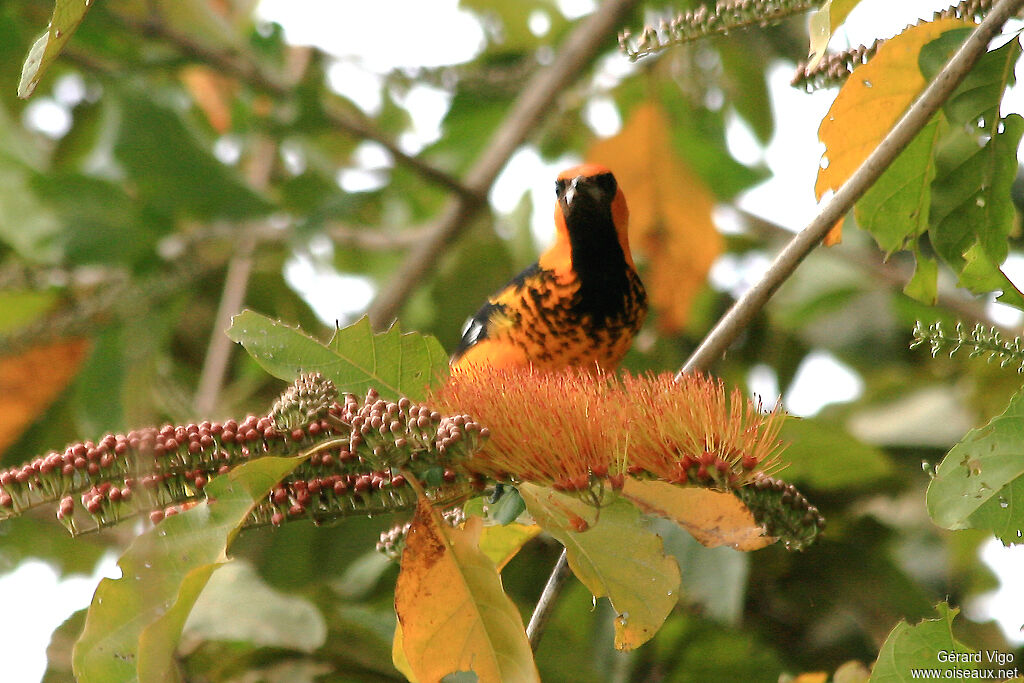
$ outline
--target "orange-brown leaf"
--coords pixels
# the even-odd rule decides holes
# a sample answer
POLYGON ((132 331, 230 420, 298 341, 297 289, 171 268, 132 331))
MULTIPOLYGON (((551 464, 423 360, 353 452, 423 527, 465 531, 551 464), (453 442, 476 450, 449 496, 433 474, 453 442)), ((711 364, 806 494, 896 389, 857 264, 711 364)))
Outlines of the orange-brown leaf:
POLYGON ((19 355, 0 358, 0 454, 7 449, 20 435, 65 388, 76 373, 85 355, 88 344, 85 339, 72 339, 34 348, 19 355))
POLYGON ((824 672, 808 672, 799 674, 796 678, 792 679, 792 683, 828 683, 828 674, 824 672))
MULTIPOLYGON (((945 19, 909 27, 897 36, 885 42, 869 62, 856 68, 844 84, 819 128, 819 139, 826 147, 815 185, 815 193, 819 200, 829 190, 838 190, 876 147, 927 84, 918 66, 918 56, 922 47, 947 31, 958 28, 973 27, 972 23, 956 19, 945 19)), ((837 243, 841 238, 841 220, 826 237, 826 245, 837 243)))
POLYGON ((704 283, 709 269, 723 248, 723 239, 712 223, 713 197, 704 184, 673 151, 668 118, 660 106, 652 101, 637 106, 619 135, 594 143, 587 156, 588 160, 605 165, 612 169, 628 201, 630 212, 630 242, 647 259, 648 265, 644 278, 652 305, 657 309, 659 324, 664 332, 677 332, 686 325, 694 298, 704 283))
POLYGON ((421 683, 433 683, 452 672, 473 670, 481 683, 540 681, 519 611, 504 592, 495 566, 479 548, 483 519, 471 516, 463 529, 454 529, 446 525, 426 500, 421 499, 408 534, 395 593, 395 607, 401 626, 401 650, 409 667, 421 683))
POLYGON ((225 134, 231 127, 231 101, 235 88, 235 82, 217 73, 208 67, 197 65, 190 65, 181 70, 180 77, 196 104, 204 114, 212 128, 218 133, 225 134))
POLYGON ((687 530, 694 538, 707 547, 728 546, 741 551, 752 551, 766 546, 777 541, 774 537, 765 536, 763 527, 757 523, 747 506, 731 493, 696 487, 680 487, 657 481, 642 481, 627 477, 622 493, 623 497, 631 501, 646 513, 664 517, 675 522, 687 530))

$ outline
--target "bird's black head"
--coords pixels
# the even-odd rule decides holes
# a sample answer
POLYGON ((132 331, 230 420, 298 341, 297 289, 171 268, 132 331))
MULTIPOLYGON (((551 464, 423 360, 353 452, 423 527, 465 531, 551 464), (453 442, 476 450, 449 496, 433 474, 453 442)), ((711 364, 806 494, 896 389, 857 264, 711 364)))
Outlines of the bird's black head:
POLYGON ((556 181, 556 195, 563 214, 568 222, 572 215, 579 214, 609 213, 618 193, 617 183, 611 172, 602 167, 594 165, 583 165, 562 173, 556 181))
POLYGON ((571 245, 574 262, 585 256, 584 252, 590 252, 593 258, 624 258, 632 266, 628 240, 628 210, 624 196, 610 170, 603 166, 595 164, 584 164, 564 170, 556 179, 556 194, 558 205, 555 214, 557 228, 571 245))

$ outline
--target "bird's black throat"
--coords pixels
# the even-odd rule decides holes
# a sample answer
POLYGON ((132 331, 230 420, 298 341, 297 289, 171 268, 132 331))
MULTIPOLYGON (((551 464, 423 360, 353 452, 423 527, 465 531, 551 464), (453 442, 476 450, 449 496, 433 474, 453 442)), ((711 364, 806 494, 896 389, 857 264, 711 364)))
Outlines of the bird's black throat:
POLYGON ((619 240, 609 204, 579 199, 570 207, 562 207, 570 240, 573 268, 579 280, 578 300, 575 308, 582 314, 589 314, 595 324, 603 325, 621 317, 633 295, 635 275, 627 262, 619 240))

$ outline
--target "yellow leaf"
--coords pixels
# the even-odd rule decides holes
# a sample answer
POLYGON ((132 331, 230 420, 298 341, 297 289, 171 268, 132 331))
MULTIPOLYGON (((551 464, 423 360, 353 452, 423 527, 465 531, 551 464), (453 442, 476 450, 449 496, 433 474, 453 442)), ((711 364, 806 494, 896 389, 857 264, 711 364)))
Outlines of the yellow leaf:
MULTIPOLYGON (((945 19, 909 27, 897 36, 885 42, 869 62, 856 68, 844 84, 819 128, 818 136, 826 148, 815 186, 816 197, 820 200, 827 191, 839 189, 882 140, 927 84, 918 66, 918 56, 922 47, 947 31, 975 25, 958 19, 945 19)), ((837 243, 841 237, 841 220, 831 231, 825 241, 828 245, 837 243)))
POLYGON ((587 156, 588 160, 611 168, 627 199, 630 211, 630 244, 646 257, 648 264, 644 279, 651 302, 658 312, 658 321, 663 332, 670 333, 680 331, 687 322, 693 300, 704 283, 709 269, 723 248, 723 241, 711 219, 715 200, 702 181, 673 153, 668 118, 660 106, 652 101, 637 106, 619 135, 594 143, 587 156))
POLYGON ((850 660, 839 666, 836 670, 832 679, 833 683, 868 683, 871 673, 863 663, 855 660, 850 660))
POLYGON ((84 339, 72 339, 34 348, 17 356, 0 358, 0 453, 18 439, 24 429, 40 416, 41 412, 62 392, 76 373, 85 355, 88 344, 84 339))
POLYGON ((829 42, 835 30, 843 23, 850 12, 861 0, 827 0, 819 9, 812 13, 809 19, 809 31, 810 41, 808 70, 816 67, 823 57, 829 42))
POLYGON ((774 537, 765 536, 763 527, 757 523, 747 506, 731 493, 696 487, 681 487, 658 481, 642 481, 627 476, 622 493, 623 497, 631 501, 645 512, 670 519, 686 529, 694 538, 707 547, 728 546, 741 551, 752 551, 766 546, 777 541, 774 537))
POLYGON ((404 675, 409 683, 418 683, 418 680, 413 672, 405 655, 403 644, 404 640, 401 623, 399 620, 396 624, 393 640, 392 653, 392 661, 397 670, 404 675))
POLYGON ((599 511, 582 499, 524 482, 518 488, 534 520, 566 547, 569 565, 579 580, 597 597, 608 597, 618 616, 614 622, 616 648, 623 650, 636 648, 654 636, 677 602, 681 575, 675 559, 665 555, 661 538, 643 526, 639 512, 634 506, 618 497, 609 502, 604 500, 599 511))
POLYGON ((402 648, 409 668, 422 683, 436 683, 448 673, 473 670, 481 683, 532 682, 540 680, 518 609, 503 591, 500 578, 493 563, 479 548, 483 519, 470 516, 462 530, 448 527, 422 497, 408 533, 395 592, 395 607, 401 626, 402 648))
POLYGON ((496 566, 499 573, 527 542, 539 534, 541 530, 540 526, 512 523, 504 525, 484 526, 480 542, 480 549, 496 566))

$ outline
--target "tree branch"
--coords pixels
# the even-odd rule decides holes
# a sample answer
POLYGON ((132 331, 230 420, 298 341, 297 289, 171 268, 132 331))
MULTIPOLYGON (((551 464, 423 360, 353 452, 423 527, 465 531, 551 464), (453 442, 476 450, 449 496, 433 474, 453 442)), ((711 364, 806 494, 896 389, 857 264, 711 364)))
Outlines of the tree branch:
POLYGON ((527 636, 532 649, 536 650, 545 627, 550 617, 554 604, 564 585, 570 573, 565 549, 563 549, 547 581, 526 629, 527 636))
POLYGON ((525 86, 513 107, 467 175, 464 184, 470 191, 470 196, 461 195, 448 203, 429 236, 416 246, 371 305, 368 312, 373 325, 380 330, 390 324, 410 294, 433 266, 444 250, 467 226, 485 205, 484 200, 498 174, 514 152, 543 119, 564 89, 594 57, 603 43, 640 0, 607 0, 569 35, 552 64, 532 77, 525 86))
MULTIPOLYGON (((896 289, 902 289, 912 276, 912 272, 902 264, 891 261, 879 261, 876 250, 873 254, 865 250, 834 249, 827 252, 867 272, 873 277, 896 289)), ((980 323, 988 327, 994 327, 1007 336, 1012 337, 1016 334, 996 324, 985 311, 983 302, 956 292, 940 290, 937 295, 937 305, 954 313, 962 320, 980 323)), ((738 218, 752 231, 764 237, 780 240, 792 238, 793 233, 785 228, 773 222, 744 210, 733 208, 738 218)))
MULTIPOLYGON (((224 380, 234 343, 225 332, 230 325, 231 319, 242 307, 252 269, 254 254, 257 240, 252 230, 244 227, 237 241, 237 245, 229 262, 222 294, 212 329, 211 338, 201 371, 194 403, 194 410, 198 416, 211 414, 217 403, 224 380)), ((277 151, 277 145, 266 139, 257 139, 247 173, 252 187, 263 190, 269 181, 277 151)))
POLYGON ((735 339, 806 256, 824 237, 829 230, 857 201, 922 129, 952 93, 986 50, 988 44, 999 32, 1004 23, 1024 5, 1024 0, 1001 0, 987 16, 868 157, 805 229, 794 236, 778 255, 760 280, 737 301, 708 334, 677 374, 677 378, 685 374, 706 369, 726 352, 735 339))

